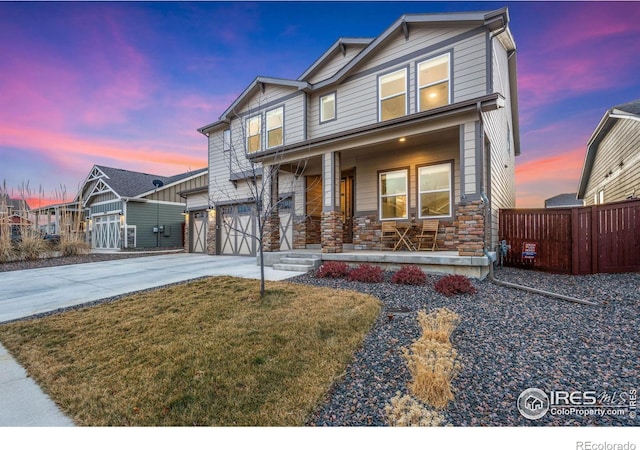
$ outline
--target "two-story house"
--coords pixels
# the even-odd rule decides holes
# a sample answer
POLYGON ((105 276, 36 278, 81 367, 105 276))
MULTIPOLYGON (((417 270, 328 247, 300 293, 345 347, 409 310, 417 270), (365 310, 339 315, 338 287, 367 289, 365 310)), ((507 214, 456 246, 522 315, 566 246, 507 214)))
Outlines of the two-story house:
POLYGON ((606 112, 597 126, 587 144, 587 148, 581 176, 579 183, 577 198, 583 200, 587 206, 633 199, 640 197, 640 99, 612 107, 606 112))
POLYGON ((325 253, 339 253, 346 249, 365 250, 379 248, 381 223, 386 221, 405 222, 439 219, 438 250, 456 251, 458 255, 480 257, 497 242, 498 209, 515 207, 515 158, 520 152, 516 72, 516 48, 509 26, 509 11, 505 8, 496 11, 403 15, 376 38, 340 38, 294 81, 258 76, 222 114, 218 120, 197 130, 208 137, 210 211, 207 238, 211 254, 256 254, 256 246, 249 233, 255 228, 255 204, 248 183, 269 178, 269 201, 278 205, 279 215, 269 229, 264 248, 269 251, 314 247, 325 253))

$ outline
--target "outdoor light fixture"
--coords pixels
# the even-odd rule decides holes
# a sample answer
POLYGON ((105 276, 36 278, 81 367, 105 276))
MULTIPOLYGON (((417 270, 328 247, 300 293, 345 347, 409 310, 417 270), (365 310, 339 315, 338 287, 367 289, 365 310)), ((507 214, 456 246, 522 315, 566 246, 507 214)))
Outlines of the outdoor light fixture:
MULTIPOLYGON (((158 199, 156 199, 157 205, 156 226, 155 230, 156 234, 156 247, 159 247, 159 237, 160 233, 159 222, 159 203, 158 199)), ((153 179, 152 183, 155 187, 155 192, 153 193, 157 193, 158 188, 162 187, 164 184, 161 180, 157 179, 153 179)))

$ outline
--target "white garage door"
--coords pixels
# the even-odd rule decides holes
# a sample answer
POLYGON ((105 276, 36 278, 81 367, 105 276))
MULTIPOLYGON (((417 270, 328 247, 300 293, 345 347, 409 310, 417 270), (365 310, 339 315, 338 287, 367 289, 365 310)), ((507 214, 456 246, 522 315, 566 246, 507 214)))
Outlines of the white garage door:
POLYGON ((112 215, 98 216, 94 216, 94 223, 92 237, 93 247, 97 249, 108 249, 115 250, 121 248, 120 223, 120 217, 117 213, 112 215))
POLYGON ((255 256, 257 251, 257 242, 254 236, 257 234, 257 221, 251 204, 240 204, 220 207, 220 214, 219 243, 220 254, 227 255, 234 255, 255 256))
POLYGON ((190 251, 196 253, 205 253, 206 249, 206 212, 201 211, 191 213, 191 228, 189 233, 190 245, 190 251))

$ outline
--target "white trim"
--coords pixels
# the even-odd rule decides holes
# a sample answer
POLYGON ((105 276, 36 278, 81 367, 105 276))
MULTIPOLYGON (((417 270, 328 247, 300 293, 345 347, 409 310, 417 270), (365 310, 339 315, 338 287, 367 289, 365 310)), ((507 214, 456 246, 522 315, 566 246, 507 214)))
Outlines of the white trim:
POLYGON ((451 103, 451 55, 449 51, 416 63, 416 70, 415 74, 416 82, 417 112, 422 112, 421 103, 422 98, 421 93, 422 89, 437 85, 446 82, 447 84, 447 105, 451 103), (443 57, 446 57, 447 62, 446 63, 447 71, 446 78, 422 85, 420 83, 420 65, 426 64, 443 57))
POLYGON ((451 180, 453 172, 453 164, 449 162, 434 164, 417 167, 417 187, 416 191, 417 195, 418 211, 418 218, 423 219, 445 218, 452 217, 453 213, 452 209, 453 207, 453 189, 451 180), (422 211, 421 196, 422 193, 436 193, 439 192, 449 192, 449 213, 444 215, 427 215, 423 216, 421 213, 422 211), (448 183, 448 189, 421 190, 421 169, 438 167, 440 166, 448 168, 448 175, 447 179, 448 183))
POLYGON ((266 148, 269 149, 279 147, 284 145, 284 106, 282 105, 275 108, 265 111, 265 140, 266 148), (273 146, 269 146, 269 131, 276 130, 279 128, 282 129, 282 139, 280 143, 273 146), (279 127, 269 128, 269 115, 271 114, 277 116, 277 113, 280 109, 281 124, 279 127))
MULTIPOLYGON (((383 121, 382 116, 382 105, 383 101, 395 98, 404 95, 405 99, 404 104, 404 114, 398 117, 406 116, 408 113, 408 72, 407 67, 403 67, 403 68, 390 72, 383 74, 378 75, 378 121, 383 121), (403 72, 404 78, 404 89, 402 92, 384 97, 382 95, 382 82, 383 78, 398 74, 398 73, 403 72)), ((389 119, 383 119, 386 120, 391 120, 389 119)))
POLYGON ((378 197, 379 217, 381 221, 390 220, 397 220, 408 219, 409 209, 409 170, 405 168, 403 169, 399 169, 386 171, 378 173, 378 197), (405 178, 405 189, 404 194, 382 194, 382 176, 395 173, 399 173, 403 171, 405 178), (395 217, 391 217, 383 218, 383 207, 382 200, 383 198, 398 197, 404 195, 406 199, 405 212, 405 216, 395 217))
POLYGON ((260 113, 246 118, 244 124, 244 128, 246 133, 245 144, 245 150, 246 154, 259 152, 262 150, 262 143, 263 139, 262 132, 262 114, 260 113), (249 150, 249 139, 257 135, 260 139, 259 148, 253 151, 249 150), (255 119, 259 119, 259 126, 258 124, 259 129, 257 134, 251 135, 249 131, 249 123, 255 119))

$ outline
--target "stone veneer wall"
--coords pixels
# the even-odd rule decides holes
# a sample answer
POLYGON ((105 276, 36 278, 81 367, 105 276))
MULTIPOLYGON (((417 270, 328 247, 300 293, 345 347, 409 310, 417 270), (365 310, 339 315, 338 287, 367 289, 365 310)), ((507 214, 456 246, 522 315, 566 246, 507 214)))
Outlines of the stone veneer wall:
POLYGON ((321 218, 316 216, 310 216, 306 218, 306 237, 305 244, 321 244, 321 218))
POLYGON ((306 249, 307 227, 307 220, 303 217, 295 217, 293 220, 293 249, 306 249))
POLYGON ((342 253, 343 249, 343 228, 341 214, 339 211, 330 211, 328 212, 323 212, 321 218, 321 237, 322 253, 342 253))
POLYGON ((484 201, 478 200, 459 204, 456 215, 458 224, 458 237, 459 241, 458 250, 460 256, 483 256, 485 228, 484 211, 484 201))
POLYGON ((216 210, 208 210, 207 222, 206 239, 207 254, 212 255, 216 255, 216 241, 217 237, 216 220, 216 210))
MULTIPOLYGON (((380 250, 381 222, 378 220, 377 215, 366 215, 354 218, 354 232, 353 239, 354 249, 359 250, 380 250)), ((458 250, 459 241, 456 231, 456 222, 446 221, 440 221, 437 242, 438 250, 458 250)), ((390 242, 386 242, 382 250, 392 250, 390 242)), ((416 222, 422 223, 421 219, 416 222)), ((413 242, 417 245, 415 238, 413 242)))
POLYGON ((183 247, 185 252, 189 252, 189 243, 190 213, 185 216, 184 231, 184 238, 183 247))
POLYGON ((263 244, 263 252, 275 252, 280 251, 280 218, 277 211, 266 218, 264 225, 263 244))

